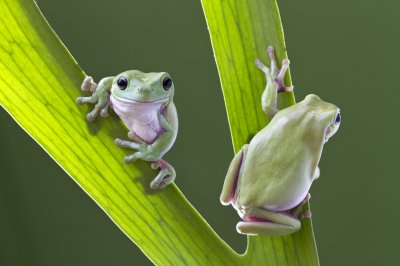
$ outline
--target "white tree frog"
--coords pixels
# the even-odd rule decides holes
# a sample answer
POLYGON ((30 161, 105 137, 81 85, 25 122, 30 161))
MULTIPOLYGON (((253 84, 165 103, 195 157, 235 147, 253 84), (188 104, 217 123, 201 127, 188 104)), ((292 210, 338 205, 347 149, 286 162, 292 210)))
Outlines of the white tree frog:
POLYGON ((123 140, 116 138, 115 142, 119 147, 130 148, 137 151, 125 157, 125 162, 129 163, 139 159, 152 162, 151 167, 154 169, 160 169, 159 173, 150 184, 151 189, 164 188, 174 180, 176 176, 174 168, 161 158, 172 146, 176 138, 178 129, 178 121, 177 112, 173 101, 174 89, 174 85, 168 73, 163 72, 159 73, 146 73, 136 70, 130 70, 113 77, 102 78, 98 85, 93 80, 89 75, 84 80, 81 87, 83 91, 92 91, 92 96, 86 97, 77 97, 77 104, 89 103, 95 104, 94 108, 87 116, 87 121, 94 121, 99 114, 104 117, 108 115, 108 109, 111 107, 129 129, 128 136, 132 141, 123 140))
POLYGON ((262 109, 272 120, 268 125, 255 135, 253 139, 236 154, 229 167, 220 198, 221 203, 225 205, 232 204, 243 220, 237 224, 237 231, 242 234, 255 235, 279 236, 293 233, 299 230, 301 226, 300 219, 311 217, 311 212, 301 213, 303 205, 310 197, 309 190, 313 181, 319 177, 320 172, 318 167, 324 143, 337 131, 341 120, 340 111, 335 105, 322 101, 317 95, 308 95, 303 101, 282 110, 277 109, 277 93, 283 91, 291 91, 293 87, 284 87, 284 77, 289 64, 287 59, 283 60, 282 68, 278 69, 274 54, 273 46, 269 46, 267 52, 271 61, 270 69, 259 60, 255 60, 256 66, 266 74, 267 84, 262 96, 262 109))

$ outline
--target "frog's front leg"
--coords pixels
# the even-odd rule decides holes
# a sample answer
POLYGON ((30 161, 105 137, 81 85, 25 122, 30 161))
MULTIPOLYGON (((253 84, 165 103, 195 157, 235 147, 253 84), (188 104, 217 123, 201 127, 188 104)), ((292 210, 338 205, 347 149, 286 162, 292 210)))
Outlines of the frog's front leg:
MULTIPOLYGON (((144 143, 140 143, 133 141, 128 141, 119 139, 115 139, 116 144, 121 147, 135 149, 138 151, 134 153, 125 157, 125 162, 129 163, 139 159, 152 162, 152 169, 160 169, 159 173, 153 180, 149 186, 153 189, 163 188, 173 182, 176 176, 176 173, 173 167, 165 161, 161 159, 164 154, 169 150, 176 136, 176 132, 171 125, 161 113, 159 113, 158 118, 163 129, 162 133, 154 142, 150 144, 144 143)), ((132 130, 128 134, 129 137, 133 139, 137 139, 136 135, 132 130)))
POLYGON ((274 53, 274 49, 273 46, 268 46, 267 51, 271 62, 270 69, 258 59, 255 60, 255 65, 262 71, 266 74, 267 84, 265 89, 262 95, 262 108, 265 113, 271 118, 278 112, 277 99, 277 92, 286 92, 294 90, 292 86, 288 87, 284 85, 284 79, 285 75, 290 63, 288 59, 283 59, 281 69, 278 68, 274 53))
POLYGON ((94 121, 99 114, 103 117, 106 117, 108 114, 108 110, 110 106, 110 93, 109 91, 111 87, 113 78, 111 77, 106 78, 102 79, 98 85, 93 81, 92 77, 86 76, 83 82, 81 87, 82 91, 91 91, 93 95, 86 97, 78 97, 75 101, 79 104, 90 103, 95 105, 93 110, 87 114, 87 121, 94 121))
POLYGON ((291 215, 284 212, 274 212, 259 208, 243 216, 244 221, 238 223, 236 227, 238 232, 243 234, 252 235, 260 235, 277 236, 281 236, 291 234, 297 231, 301 228, 301 223, 299 219, 291 215))
MULTIPOLYGON (((130 141, 122 140, 117 138, 115 141, 116 144, 121 147, 135 149, 139 151, 125 157, 125 162, 128 163, 132 162, 138 159, 144 160, 152 162, 151 167, 155 170, 160 168, 160 171, 150 184, 151 189, 161 189, 167 186, 175 180, 176 174, 175 170, 170 164, 163 160, 158 158, 161 157, 159 152, 152 153, 150 150, 152 145, 130 141)), ((132 136, 134 133, 132 132, 128 135, 132 136)))
POLYGON ((139 150, 131 155, 125 156, 124 162, 129 163, 134 161, 137 159, 143 159, 145 152, 143 151, 147 148, 146 146, 148 145, 140 143, 139 143, 132 141, 123 140, 118 138, 115 139, 115 144, 119 146, 120 147, 134 149, 139 150))

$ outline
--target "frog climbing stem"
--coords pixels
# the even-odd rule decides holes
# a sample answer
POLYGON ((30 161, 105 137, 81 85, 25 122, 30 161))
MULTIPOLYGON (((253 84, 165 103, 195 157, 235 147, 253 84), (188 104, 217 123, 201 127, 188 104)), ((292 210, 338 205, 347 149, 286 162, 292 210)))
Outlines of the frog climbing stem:
POLYGON ((174 181, 176 174, 175 169, 165 161, 160 159, 171 148, 176 138, 178 127, 178 119, 176 109, 173 102, 174 88, 173 82, 168 73, 163 72, 159 73, 146 73, 136 70, 132 70, 123 72, 115 77, 107 77, 102 79, 98 86, 90 76, 86 76, 82 83, 81 87, 83 91, 91 91, 93 96, 83 97, 78 97, 75 101, 79 104, 88 103, 95 104, 94 109, 87 114, 87 121, 94 121, 99 114, 104 117, 108 115, 108 109, 111 107, 129 129, 128 136, 131 140, 115 139, 115 144, 123 148, 135 149, 137 151, 125 157, 125 162, 130 163, 139 159, 152 162, 153 169, 160 169, 159 173, 150 184, 151 189, 160 189, 165 187, 174 181))
POLYGON ((318 166, 324 144, 338 129, 340 122, 340 110, 334 105, 323 101, 316 95, 308 95, 303 101, 278 111, 277 96, 278 92, 291 91, 293 87, 284 87, 283 82, 289 63, 288 59, 284 59, 280 70, 278 69, 273 47, 269 45, 268 52, 270 63, 270 69, 259 60, 255 63, 266 75, 267 84, 262 96, 261 104, 264 113, 272 118, 271 122, 253 137, 249 144, 245 144, 232 161, 224 185, 220 199, 223 205, 231 204, 236 209, 243 220, 237 224, 237 231, 242 234, 255 235, 281 236, 297 232, 301 227, 300 218, 310 218, 310 211, 301 212, 303 206, 310 198, 309 190, 313 181, 319 177, 320 172, 318 166))

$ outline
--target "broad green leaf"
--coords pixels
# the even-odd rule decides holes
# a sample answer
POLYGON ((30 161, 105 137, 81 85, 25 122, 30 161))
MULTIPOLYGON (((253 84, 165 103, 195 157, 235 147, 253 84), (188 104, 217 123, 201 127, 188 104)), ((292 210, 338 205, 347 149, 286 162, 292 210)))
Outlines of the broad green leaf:
POLYGON ((81 93, 79 88, 84 74, 49 26, 33 1, 0 0, 0 103, 13 117, 96 202, 122 230, 155 264, 170 265, 205 265, 213 262, 235 264, 235 260, 238 256, 217 236, 175 186, 171 186, 161 191, 154 192, 149 190, 149 182, 156 173, 148 163, 142 162, 126 165, 121 161, 126 152, 114 145, 114 137, 126 137, 126 130, 115 117, 99 120, 95 123, 89 123, 84 120, 86 110, 76 105, 75 100, 81 93))
MULTIPOLYGON (((148 188, 149 182, 156 173, 145 161, 126 166, 121 160, 126 152, 114 145, 114 137, 126 137, 126 131, 120 121, 115 116, 89 124, 83 119, 86 111, 76 105, 75 100, 81 93, 79 89, 84 73, 49 26, 34 2, 30 0, 0 0, 0 104, 48 153, 93 199, 128 237, 157 265, 197 265, 290 264, 312 265, 318 263, 310 222, 303 222, 303 228, 300 233, 282 238, 250 238, 247 253, 243 256, 236 253, 220 239, 184 197, 176 186, 172 185, 161 191, 154 192, 148 188)), ((259 111, 259 99, 264 80, 251 63, 257 55, 265 59, 264 51, 267 43, 273 43, 278 50, 278 58, 283 58, 283 38, 278 11, 274 0, 257 1, 251 0, 241 4, 231 1, 211 1, 203 1, 210 29, 224 91, 235 149, 239 148, 253 134, 266 124, 267 120, 259 111)), ((291 94, 282 97, 284 104, 294 103, 291 94)))
MULTIPOLYGON (((266 47, 271 44, 275 47, 277 61, 287 58, 282 26, 276 0, 249 0, 245 1, 231 0, 202 0, 203 7, 206 17, 224 95, 232 139, 235 152, 239 151, 243 144, 247 143, 253 136, 269 122, 266 116, 261 109, 261 95, 265 86, 265 75, 254 66, 254 60, 259 57, 264 63, 269 63, 266 53, 266 47)), ((245 256, 253 265, 318 265, 318 257, 310 219, 303 220, 301 232, 284 237, 248 237, 248 246, 245 256)), ((295 103, 293 92, 279 94, 279 107, 286 107, 295 103)), ((287 73, 285 83, 291 85, 290 73, 287 73)))

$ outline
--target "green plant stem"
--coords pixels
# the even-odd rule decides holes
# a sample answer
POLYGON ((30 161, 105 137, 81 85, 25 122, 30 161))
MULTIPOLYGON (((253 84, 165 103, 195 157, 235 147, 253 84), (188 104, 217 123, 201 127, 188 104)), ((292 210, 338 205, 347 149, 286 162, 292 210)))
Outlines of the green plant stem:
MULTIPOLYGON (((116 115, 90 124, 84 120, 86 110, 76 105, 75 100, 81 93, 79 89, 84 73, 52 30, 32 0, 0 0, 0 103, 16 121, 76 182, 105 212, 115 223, 156 265, 241 265, 245 264, 296 265, 317 265, 317 257, 313 240, 310 222, 303 222, 303 228, 300 233, 283 238, 250 238, 247 253, 243 256, 235 252, 221 240, 185 198, 176 186, 172 185, 161 191, 153 192, 147 186, 155 173, 147 162, 140 162, 130 165, 121 163, 126 152, 114 145, 114 138, 126 136, 126 131, 116 115)), ((255 22, 246 21, 236 9, 213 12, 231 1, 203 1, 211 33, 225 96, 232 134, 236 149, 268 121, 258 113, 258 102, 263 82, 261 76, 255 73, 249 60, 254 60, 248 50, 258 56, 263 55, 268 38, 263 41, 252 39, 241 40, 241 48, 238 53, 221 53, 220 44, 232 41, 226 27, 219 23, 228 15, 232 30, 237 38, 240 25, 259 25, 255 22), (239 94, 230 92, 239 88, 228 85, 235 83, 241 84, 239 94), (232 64, 231 70, 222 64, 232 64), (241 103, 235 106, 234 99, 241 103)), ((259 3, 267 12, 260 18, 277 21, 274 43, 278 49, 279 58, 283 57, 283 39, 275 1, 268 0, 259 3)), ((293 102, 293 95, 283 96, 284 101, 293 102)), ((231 44, 231 49, 237 49, 239 44, 231 44)), ((246 3, 241 5, 246 11, 246 3)), ((262 23, 267 28, 272 25, 262 23)))
MULTIPOLYGON (((265 81, 264 75, 254 65, 254 59, 259 58, 264 62, 269 62, 266 55, 266 48, 269 44, 274 46, 278 62, 287 57, 282 26, 276 0, 249 0, 245 1, 231 0, 218 1, 212 0, 202 0, 203 7, 206 17, 223 91, 234 149, 235 153, 269 122, 267 116, 261 111, 261 95, 264 89, 265 81)), ((295 234, 283 237, 248 237, 248 247, 244 257, 247 263, 257 265, 318 265, 318 256, 312 230, 311 218, 303 221, 301 231, 295 234)), ((280 93, 278 101, 281 108, 295 104, 294 95, 290 93, 280 93)), ((287 85, 291 85, 290 73, 287 73, 285 81, 287 85)))

